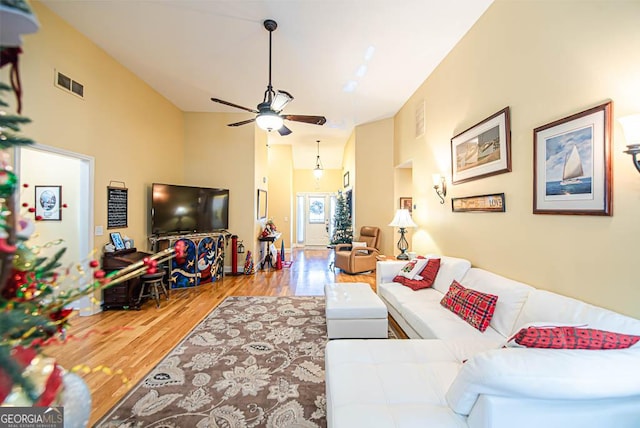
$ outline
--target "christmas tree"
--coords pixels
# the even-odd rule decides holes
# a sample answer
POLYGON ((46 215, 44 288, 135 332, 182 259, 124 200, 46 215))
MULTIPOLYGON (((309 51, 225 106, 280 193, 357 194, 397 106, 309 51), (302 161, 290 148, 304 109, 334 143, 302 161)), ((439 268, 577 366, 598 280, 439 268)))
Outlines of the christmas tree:
POLYGON ((333 245, 345 243, 351 243, 353 239, 353 231, 351 221, 351 214, 345 198, 340 190, 337 197, 336 210, 334 220, 334 231, 331 243, 333 245))

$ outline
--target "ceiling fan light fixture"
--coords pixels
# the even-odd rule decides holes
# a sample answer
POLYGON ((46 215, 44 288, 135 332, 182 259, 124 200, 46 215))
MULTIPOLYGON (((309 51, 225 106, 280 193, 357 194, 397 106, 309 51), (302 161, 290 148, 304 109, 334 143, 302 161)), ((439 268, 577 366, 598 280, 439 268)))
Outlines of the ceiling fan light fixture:
POLYGON ((266 131, 278 130, 282 127, 284 123, 283 118, 276 113, 272 111, 265 112, 261 112, 256 118, 256 123, 258 127, 266 131))
POLYGON ((293 100, 293 96, 285 91, 278 90, 271 104, 271 109, 274 111, 279 112, 284 109, 284 108, 289 102, 293 100))

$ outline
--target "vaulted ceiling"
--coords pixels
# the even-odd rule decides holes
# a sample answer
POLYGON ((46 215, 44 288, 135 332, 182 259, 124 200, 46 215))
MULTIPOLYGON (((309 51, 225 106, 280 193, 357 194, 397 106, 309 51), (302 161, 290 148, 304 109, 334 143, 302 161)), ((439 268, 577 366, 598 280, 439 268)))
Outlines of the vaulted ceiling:
POLYGON ((291 93, 295 98, 283 111, 288 114, 324 115, 328 122, 323 126, 286 121, 293 134, 283 137, 274 132, 269 133, 269 144, 292 144, 295 168, 313 168, 316 155, 316 140, 320 140, 320 152, 324 168, 340 168, 343 148, 354 127, 361 124, 393 116, 488 7, 493 0, 162 0, 130 1, 108 0, 75 1, 43 0, 44 4, 182 110, 188 112, 244 112, 209 101, 213 96, 253 109, 262 100, 268 81, 268 46, 269 34, 262 24, 265 19, 274 19, 279 25, 273 33, 273 87, 291 93))

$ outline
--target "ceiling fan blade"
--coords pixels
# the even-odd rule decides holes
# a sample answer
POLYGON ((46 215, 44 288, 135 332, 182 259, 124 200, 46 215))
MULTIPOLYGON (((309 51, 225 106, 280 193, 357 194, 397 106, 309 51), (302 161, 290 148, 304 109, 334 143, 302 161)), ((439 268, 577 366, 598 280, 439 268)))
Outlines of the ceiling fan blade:
POLYGON ((237 108, 243 110, 253 113, 258 113, 258 111, 254 109, 252 109, 245 107, 226 101, 216 98, 211 98, 212 101, 229 106, 237 108))
POLYGON ((296 115, 282 115, 283 118, 288 120, 306 123, 318 125, 322 125, 326 123, 326 118, 323 116, 296 115))
POLYGON ((278 90, 276 95, 271 103, 271 109, 277 112, 279 112, 284 109, 285 106, 295 98, 286 91, 278 90))
POLYGON ((278 133, 282 136, 286 136, 292 133, 292 132, 289 128, 284 125, 278 130, 278 133))
POLYGON ((251 123, 255 121, 255 118, 251 118, 253 119, 250 119, 234 123, 229 124, 226 126, 235 127, 251 123))

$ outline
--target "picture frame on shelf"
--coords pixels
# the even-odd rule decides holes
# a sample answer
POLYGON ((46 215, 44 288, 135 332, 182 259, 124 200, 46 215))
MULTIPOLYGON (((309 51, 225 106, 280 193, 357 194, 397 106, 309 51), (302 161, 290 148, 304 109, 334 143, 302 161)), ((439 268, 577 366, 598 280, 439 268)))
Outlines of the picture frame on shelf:
POLYGON ((534 129, 533 202, 533 214, 588 215, 612 216, 611 124, 612 101, 597 106, 541 126, 534 129))
POLYGON ((61 194, 62 186, 58 185, 34 185, 35 195, 35 216, 38 221, 62 221, 61 198, 61 194))
POLYGON ((258 189, 257 194, 257 220, 267 219, 267 190, 258 189))
POLYGON ((111 241, 113 244, 115 248, 115 250, 122 250, 126 249, 124 241, 120 233, 121 232, 111 232, 110 235, 111 241))
POLYGON ((452 138, 451 145, 452 184, 456 184, 504 173, 510 172, 512 168, 511 159, 510 118, 510 108, 506 107, 475 125, 452 138))
POLYGON ((348 187, 350 183, 349 178, 349 171, 347 171, 343 176, 343 187, 346 188, 348 187))
POLYGON ((411 215, 413 206, 412 201, 412 197, 400 197, 399 200, 400 209, 407 209, 411 215))
POLYGON ((452 212, 506 212, 505 199, 505 193, 499 193, 497 194, 492 194, 453 198, 452 199, 452 212))

